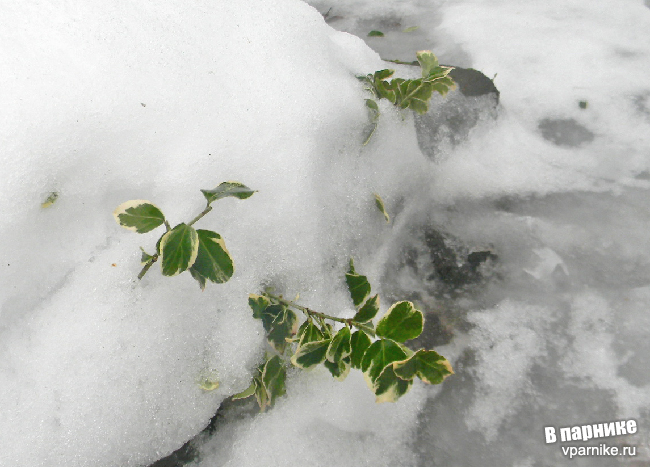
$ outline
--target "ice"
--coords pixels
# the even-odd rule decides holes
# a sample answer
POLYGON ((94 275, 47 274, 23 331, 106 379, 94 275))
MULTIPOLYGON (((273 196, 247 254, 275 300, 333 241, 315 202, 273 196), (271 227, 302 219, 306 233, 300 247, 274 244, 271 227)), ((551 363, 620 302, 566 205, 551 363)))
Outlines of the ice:
MULTIPOLYGON (((639 446, 638 458, 620 459, 623 466, 646 461, 650 386, 648 335, 650 295, 649 132, 650 12, 641 0, 523 4, 519 1, 314 1, 312 7, 297 0, 221 2, 150 2, 31 2, 0 6, 0 104, 0 414, 0 466, 144 466, 161 459, 191 440, 192 462, 199 467, 267 465, 540 466, 568 464, 558 444, 545 446, 542 429, 634 418, 640 433, 605 442, 639 446), (325 371, 289 372, 287 395, 265 414, 223 400, 246 387, 264 353, 263 328, 252 317, 245 298, 268 284, 313 308, 344 317, 353 313, 342 278, 349 256, 382 296, 383 309, 396 299, 413 299, 425 311, 428 326, 418 344, 433 346, 452 361, 456 374, 437 388, 418 385, 396 405, 377 404, 358 372, 338 384, 325 371), (155 269, 138 282, 140 246, 152 251, 157 234, 137 235, 117 227, 110 212, 128 199, 151 199, 174 223, 190 220, 204 207, 200 190, 227 180, 238 180, 259 191, 248 200, 224 199, 198 225, 221 233, 235 261, 235 276, 225 285, 209 285, 202 294, 189 275, 166 279, 155 269), (411 67, 385 63, 381 58, 411 61, 418 49, 432 49, 443 63, 475 69, 494 81, 500 96, 466 96, 457 90, 433 102, 431 114, 417 119, 381 101, 379 127, 366 147, 360 144, 367 119, 363 90, 355 76, 391 66, 404 76, 417 72, 411 67), (382 195, 393 222, 389 226, 374 206, 373 192, 382 195), (199 387, 203 379, 218 380, 219 388, 208 393, 199 387), (59 195, 51 207, 40 206, 53 192, 59 195), (372 28, 386 32, 383 38, 366 37, 372 28)), ((613 465, 610 458, 572 459, 575 466, 613 465)))

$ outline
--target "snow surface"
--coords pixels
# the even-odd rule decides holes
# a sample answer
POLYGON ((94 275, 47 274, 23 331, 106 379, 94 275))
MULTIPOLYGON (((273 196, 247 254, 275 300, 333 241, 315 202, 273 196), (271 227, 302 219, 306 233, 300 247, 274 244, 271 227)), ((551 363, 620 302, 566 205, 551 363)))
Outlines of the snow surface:
MULTIPOLYGON (((568 465, 558 445, 544 445, 543 428, 636 418, 639 434, 607 441, 638 446, 638 461, 649 461, 650 349, 650 252, 648 196, 650 182, 650 8, 640 0, 554 0, 534 5, 515 0, 473 1, 313 1, 313 7, 296 0, 88 2, 56 0, 0 4, 0 466, 145 466, 171 453, 202 431, 225 398, 245 388, 264 351, 263 330, 246 305, 246 295, 270 284, 316 308, 346 317, 352 313, 341 276, 350 255, 378 292, 395 295, 418 293, 422 304, 442 311, 455 338, 438 350, 452 360, 457 374, 438 388, 417 386, 396 405, 377 404, 358 373, 337 384, 323 371, 290 374, 286 397, 267 413, 253 417, 228 415, 213 436, 198 437, 196 466, 353 465, 391 466, 568 465), (388 67, 380 58, 410 60, 419 49, 432 49, 444 63, 478 69, 493 78, 501 93, 498 117, 481 119, 460 144, 442 144, 433 160, 420 150, 413 117, 382 104, 379 127, 367 147, 360 144, 367 119, 363 91, 355 76, 388 67), (198 225, 221 233, 236 264, 232 281, 200 291, 188 274, 166 279, 154 269, 138 282, 140 246, 152 251, 157 233, 140 236, 117 227, 110 213, 128 199, 150 199, 174 222, 188 221, 203 209, 201 190, 227 180, 238 180, 259 191, 247 201, 224 199, 198 225), (425 254, 420 232, 431 225, 472 249, 488 248, 498 255, 497 269, 487 282, 461 296, 440 293, 440 285, 403 267, 406 246, 425 254), (373 192, 381 193, 395 222, 387 227, 374 205, 373 192), (206 376, 220 381, 219 389, 205 393, 197 383, 206 376), (60 195, 50 208, 40 206, 52 191, 60 195), (385 31, 385 38, 365 38, 372 28, 385 31)), ((612 465, 612 458, 582 458, 570 465, 612 465)), ((478 100, 470 105, 492 115, 491 103, 478 100)))

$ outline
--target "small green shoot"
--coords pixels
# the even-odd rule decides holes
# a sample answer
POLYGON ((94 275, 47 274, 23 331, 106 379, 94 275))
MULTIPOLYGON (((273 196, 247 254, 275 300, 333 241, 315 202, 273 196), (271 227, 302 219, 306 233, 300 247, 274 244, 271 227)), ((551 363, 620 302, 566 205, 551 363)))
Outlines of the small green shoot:
POLYGON ((48 208, 50 207, 58 200, 59 194, 58 192, 50 192, 46 198, 41 204, 41 208, 48 208))
POLYGON ((277 353, 259 367, 250 387, 232 398, 237 399, 255 396, 262 411, 272 404, 274 399, 284 394, 286 367, 290 364, 306 371, 323 364, 335 379, 343 382, 352 368, 361 370, 369 387, 375 394, 377 402, 395 402, 410 389, 416 377, 428 384, 438 384, 454 372, 448 361, 434 351, 422 349, 415 352, 406 347, 403 343, 421 335, 424 323, 424 316, 410 301, 401 301, 391 306, 375 327, 372 321, 379 311, 379 295, 369 296, 371 288, 366 277, 357 273, 351 258, 349 270, 345 276, 351 299, 357 311, 353 318, 342 318, 326 315, 267 291, 259 295, 253 294, 249 295, 249 304, 253 312, 253 317, 262 320, 269 343, 277 353), (296 329, 297 317, 293 310, 301 311, 306 320, 296 329), (274 376, 265 378, 273 383, 266 382, 264 375, 268 373, 274 376), (338 322, 339 330, 333 327, 338 322))
POLYGON ((167 231, 161 235, 156 244, 155 253, 151 254, 142 249, 141 261, 144 266, 137 278, 142 278, 154 263, 160 259, 162 274, 166 276, 174 276, 188 270, 203 291, 207 282, 223 283, 229 280, 234 272, 234 265, 222 238, 218 233, 208 230, 195 230, 192 226, 212 209, 212 203, 220 199, 231 197, 246 199, 253 195, 255 191, 238 182, 225 182, 211 190, 201 190, 207 202, 205 209, 187 224, 181 223, 172 228, 160 208, 146 200, 133 200, 123 203, 116 208, 113 214, 116 221, 120 226, 140 234, 146 233, 164 225, 167 231))
POLYGON ((375 193, 374 192, 375 202, 376 206, 383 215, 387 223, 390 223, 390 217, 386 210, 384 201, 383 200, 379 194, 375 193))
POLYGON ((401 32, 408 33, 413 32, 419 29, 419 26, 413 26, 411 27, 406 28, 401 32))
POLYGON ((384 33, 380 31, 377 30, 373 30, 368 33, 368 37, 384 37, 384 33))

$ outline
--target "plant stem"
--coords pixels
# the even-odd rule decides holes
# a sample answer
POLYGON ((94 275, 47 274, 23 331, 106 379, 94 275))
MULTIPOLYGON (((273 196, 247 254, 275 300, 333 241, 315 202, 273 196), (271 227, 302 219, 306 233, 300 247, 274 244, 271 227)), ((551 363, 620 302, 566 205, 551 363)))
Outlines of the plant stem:
POLYGON ((418 61, 407 62, 396 59, 391 60, 385 59, 382 58, 383 61, 399 64, 403 65, 418 66, 420 65, 418 61))
POLYGON ((152 256, 152 257, 144 266, 143 268, 137 277, 140 281, 141 280, 151 267, 157 260, 158 259, 158 255, 157 253, 152 256))
POLYGON ((315 311, 307 307, 298 304, 294 302, 268 292, 263 293, 270 298, 275 300, 287 306, 292 307, 301 311, 311 318, 316 318, 323 324, 322 320, 327 319, 333 321, 342 323, 350 327, 354 326, 355 327, 361 329, 365 332, 375 335, 373 331, 367 326, 357 322, 352 319, 348 319, 331 316, 320 312, 315 311))
POLYGON ((204 210, 191 221, 186 225, 191 226, 194 224, 204 216, 212 210, 212 206, 211 206, 208 204, 204 210))

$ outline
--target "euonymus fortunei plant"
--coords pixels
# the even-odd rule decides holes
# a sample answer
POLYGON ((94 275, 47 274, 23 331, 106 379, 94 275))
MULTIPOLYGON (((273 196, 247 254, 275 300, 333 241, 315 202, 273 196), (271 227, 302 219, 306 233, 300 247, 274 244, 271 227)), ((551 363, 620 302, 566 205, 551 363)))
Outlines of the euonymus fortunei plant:
POLYGON ((223 239, 218 233, 208 230, 195 230, 192 226, 212 209, 213 202, 226 197, 245 199, 253 195, 254 191, 240 183, 231 181, 222 183, 212 190, 201 190, 207 202, 205 209, 187 224, 181 223, 172 228, 160 209, 149 201, 143 200, 130 200, 118 206, 113 214, 118 224, 125 228, 141 234, 149 232, 164 224, 166 230, 157 241, 154 254, 147 254, 143 248, 141 260, 144 265, 138 276, 140 280, 155 262, 160 260, 163 276, 174 276, 188 269, 203 291, 208 280, 217 283, 223 283, 229 280, 234 270, 233 262, 227 250, 223 239))
POLYGON ((360 369, 370 389, 375 393, 377 402, 394 402, 408 391, 416 377, 429 384, 439 384, 453 372, 450 363, 435 351, 422 349, 414 351, 403 345, 406 341, 414 339, 421 334, 424 322, 423 314, 410 301, 401 301, 392 305, 374 327, 373 321, 379 310, 379 295, 370 296, 371 288, 366 276, 356 273, 352 259, 345 277, 352 301, 357 311, 353 318, 342 318, 326 315, 267 291, 260 295, 252 294, 248 298, 254 317, 262 321, 269 343, 276 353, 259 366, 251 384, 247 389, 232 398, 237 399, 255 396, 262 411, 272 405, 276 398, 284 394, 287 359, 296 367, 307 370, 323 364, 337 380, 342 381, 346 378, 351 368, 360 369), (298 318, 294 310, 301 312, 306 319, 298 329, 298 318), (333 327, 336 322, 339 329, 333 327))
POLYGON ((454 82, 448 75, 453 68, 439 65, 437 58, 431 51, 426 50, 417 52, 416 56, 421 68, 421 78, 413 79, 394 78, 388 81, 395 71, 391 69, 378 70, 373 74, 356 77, 366 85, 366 89, 373 95, 373 99, 366 99, 366 103, 370 116, 370 127, 364 145, 368 143, 376 128, 380 112, 376 101, 383 98, 387 99, 398 108, 403 109, 408 108, 420 114, 426 113, 429 107, 429 103, 434 91, 444 96, 454 86, 454 82))

